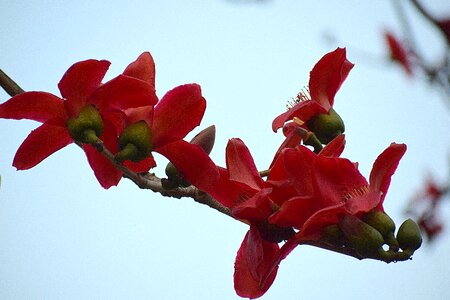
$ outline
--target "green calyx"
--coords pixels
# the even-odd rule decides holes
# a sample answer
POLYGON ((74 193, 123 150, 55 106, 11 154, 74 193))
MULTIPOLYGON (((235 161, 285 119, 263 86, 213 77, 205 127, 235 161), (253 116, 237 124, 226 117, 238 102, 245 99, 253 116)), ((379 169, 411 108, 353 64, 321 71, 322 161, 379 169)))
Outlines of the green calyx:
POLYGON ((336 245, 337 246, 341 246, 345 244, 345 237, 338 225, 334 224, 325 227, 322 232, 321 240, 330 244, 336 245))
POLYGON ((134 162, 138 162, 144 159, 149 156, 152 150, 153 146, 151 141, 152 137, 151 131, 149 127, 146 122, 141 120, 137 122, 130 125, 123 130, 119 137, 119 151, 116 156, 116 161, 122 162, 126 160, 130 160, 134 162))
POLYGON ((400 247, 404 250, 413 252, 421 247, 422 242, 422 238, 420 230, 418 225, 411 219, 406 219, 401 225, 398 230, 397 235, 397 240, 400 247))
POLYGON ((377 253, 384 243, 384 239, 380 232, 379 232, 374 228, 353 215, 347 215, 340 221, 339 226, 345 237, 349 245, 357 251, 361 256, 366 257, 371 257, 377 253))
POLYGON ((309 130, 313 132, 322 144, 327 144, 336 137, 341 134, 345 131, 345 126, 343 121, 341 117, 336 112, 332 107, 327 114, 320 114, 310 119, 307 123, 309 130))
POLYGON ((164 187, 167 189, 172 189, 178 187, 187 187, 191 185, 178 171, 174 165, 170 162, 166 166, 165 170, 166 176, 167 174, 167 179, 164 183, 164 187))
POLYGON ((69 133, 73 140, 82 143, 95 144, 99 142, 98 137, 102 134, 103 130, 103 122, 101 117, 98 111, 94 106, 90 105, 85 105, 80 111, 78 116, 69 119, 66 124, 69 133))

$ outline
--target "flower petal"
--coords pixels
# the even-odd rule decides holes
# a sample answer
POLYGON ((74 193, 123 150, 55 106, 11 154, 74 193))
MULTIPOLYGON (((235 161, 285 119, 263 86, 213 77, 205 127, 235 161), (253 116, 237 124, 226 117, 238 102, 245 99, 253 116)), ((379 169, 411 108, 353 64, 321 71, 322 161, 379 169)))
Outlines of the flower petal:
POLYGON ((327 113, 328 109, 324 108, 316 101, 307 100, 298 103, 293 107, 284 113, 276 117, 273 121, 272 126, 272 130, 275 132, 280 128, 288 121, 292 120, 295 116, 304 122, 306 122, 313 116, 319 114, 323 114, 327 113))
POLYGON ((358 170, 352 162, 347 159, 317 156, 313 168, 313 172, 315 188, 318 194, 318 198, 321 202, 320 206, 325 207, 335 205, 344 200, 344 199, 347 194, 359 189, 367 186, 367 182, 365 178, 358 170))
POLYGON ((151 85, 155 90, 155 64, 153 58, 149 52, 144 52, 135 61, 128 65, 126 69, 124 70, 123 75, 125 75, 139 79, 144 81, 151 85))
POLYGON ((247 220, 251 222, 262 221, 266 220, 273 212, 270 199, 269 200, 268 196, 271 192, 271 188, 267 188, 262 190, 249 199, 232 207, 232 214, 235 218, 239 219, 243 219, 247 220))
POLYGON ((406 49, 401 43, 402 42, 398 41, 392 33, 386 31, 384 34, 385 39, 387 44, 388 44, 390 54, 390 58, 394 61, 400 64, 401 66, 408 75, 408 76, 412 76, 413 74, 411 62, 406 49))
POLYGON ((150 156, 139 162, 133 162, 128 160, 124 162, 124 165, 129 169, 136 173, 139 173, 148 172, 151 168, 156 167, 156 163, 153 157, 154 156, 150 156))
POLYGON ((250 153, 243 141, 237 138, 229 140, 226 149, 226 162, 228 171, 230 176, 230 180, 245 184, 247 186, 257 191, 264 187, 264 182, 259 174, 254 162, 253 158, 250 153))
POLYGON ((33 167, 55 152, 73 142, 66 129, 64 126, 54 125, 57 123, 55 119, 52 119, 43 124, 31 132, 21 145, 17 151, 12 164, 19 170, 25 170, 33 167))
POLYGON ((26 92, 13 97, 0 105, 0 118, 11 119, 25 119, 34 120, 40 122, 44 122, 53 118, 58 118, 65 119, 66 117, 63 100, 52 94, 44 92, 26 92))
POLYGON ((334 97, 345 79, 354 65, 346 59, 346 48, 337 48, 336 50, 325 55, 315 65, 310 73, 310 77, 309 86, 311 98, 312 100, 317 102, 328 111, 333 105, 334 101, 334 97))
POLYGON ((158 100, 153 87, 149 84, 139 79, 123 75, 120 75, 100 86, 91 96, 88 100, 88 102, 96 106, 100 110, 115 109, 124 110, 130 108, 145 106, 150 106, 156 104, 158 100))
POLYGON ((183 138, 197 126, 199 125, 201 121, 206 108, 206 102, 202 95, 200 86, 196 84, 187 84, 175 88, 168 92, 164 96, 155 108, 152 128, 153 138, 153 145, 156 147, 164 145, 183 138))
POLYGON ((214 185, 219 178, 219 173, 217 167, 200 146, 191 144, 183 140, 181 140, 169 144, 156 150, 158 152, 170 160, 182 176, 193 185, 202 190, 207 191, 214 185))
POLYGON ((374 163, 369 177, 370 187, 372 190, 382 192, 380 206, 383 202, 391 181, 391 177, 395 172, 400 160, 406 151, 407 147, 405 144, 399 144, 393 143, 380 154, 374 163))
POLYGON ((237 294, 242 297, 252 298, 253 299, 262 296, 269 288, 272 284, 276 276, 278 268, 278 264, 273 264, 278 258, 279 247, 278 244, 268 242, 262 239, 256 227, 252 226, 247 233, 238 251, 235 263, 234 286, 237 294))
POLYGON ((309 218, 319 209, 317 199, 313 197, 307 196, 302 197, 295 197, 290 199, 286 201, 281 205, 280 209, 269 218, 269 222, 283 227, 294 227, 300 229, 309 218))
POLYGON ((80 110, 86 103, 86 101, 89 96, 101 83, 109 67, 110 62, 105 60, 87 60, 76 63, 69 68, 64 75, 58 85, 62 96, 66 99, 65 104, 69 117, 77 116, 80 110))
POLYGON ((330 142, 320 151, 319 155, 331 157, 339 157, 343 151, 345 147, 345 136, 346 135, 342 134, 335 138, 330 142))
MULTIPOLYGON (((84 144, 83 147, 89 163, 96 177, 100 184, 103 188, 107 189, 118 184, 122 177, 122 172, 115 167, 112 162, 105 157, 92 146, 88 144, 84 144)), ((117 153, 117 148, 118 140, 116 132, 113 124, 106 120, 104 120, 104 129, 102 134, 99 138, 103 141, 106 148, 113 153, 117 153)))

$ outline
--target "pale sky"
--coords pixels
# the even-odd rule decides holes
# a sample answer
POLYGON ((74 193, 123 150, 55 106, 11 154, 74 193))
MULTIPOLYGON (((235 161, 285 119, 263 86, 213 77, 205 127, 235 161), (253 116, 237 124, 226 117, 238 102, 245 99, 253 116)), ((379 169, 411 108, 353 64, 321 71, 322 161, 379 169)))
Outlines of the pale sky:
MULTIPOLYGON (((225 146, 229 138, 239 137, 247 144, 259 169, 267 168, 283 137, 271 131, 272 119, 285 110, 286 102, 308 84, 309 71, 324 54, 338 47, 346 47, 348 59, 356 65, 335 97, 335 107, 346 123, 347 145, 343 156, 360 163, 360 172, 368 177, 374 159, 392 142, 407 143, 408 150, 393 178, 384 207, 399 226, 406 217, 402 211, 408 199, 420 185, 429 171, 444 180, 448 174, 450 112, 439 94, 420 79, 408 79, 399 67, 385 63, 386 50, 381 32, 387 27, 400 34, 401 30, 390 1, 301 1, 273 0, 258 5, 216 0, 164 1, 44 1, 3 0, 0 5, 0 67, 28 91, 41 90, 59 94, 57 84, 67 68, 77 61, 93 58, 112 61, 107 78, 116 76, 143 51, 151 51, 156 64, 156 85, 158 97, 180 84, 196 82, 200 84, 208 104, 201 128, 216 124, 217 140, 211 156, 217 164, 224 165, 225 146), (338 42, 331 44, 326 42, 325 36, 333 36, 338 42)), ((139 188, 125 178, 115 189, 103 190, 97 182, 81 150, 73 145, 61 150, 30 170, 17 172, 11 165, 17 148, 38 122, 0 120, 0 171, 2 178, 0 193, 0 299, 238 299, 233 288, 233 266, 236 253, 248 227, 189 199, 170 199, 139 188)), ((418 250, 412 261, 389 264, 377 261, 363 261, 308 246, 297 247, 281 265, 275 282, 262 299, 450 299, 449 279, 450 263, 450 223, 447 232, 432 245, 418 250)), ((422 19, 417 18, 413 25, 429 58, 438 56, 440 42, 435 32, 428 29, 422 19)), ((430 8, 437 14, 450 13, 447 0, 435 0, 430 8)), ((0 103, 10 98, 0 90, 0 103)), ((164 168, 166 161, 157 156, 157 163, 164 168)), ((450 211, 448 204, 442 214, 448 219, 450 211)), ((155 173, 162 175, 161 167, 155 173)))

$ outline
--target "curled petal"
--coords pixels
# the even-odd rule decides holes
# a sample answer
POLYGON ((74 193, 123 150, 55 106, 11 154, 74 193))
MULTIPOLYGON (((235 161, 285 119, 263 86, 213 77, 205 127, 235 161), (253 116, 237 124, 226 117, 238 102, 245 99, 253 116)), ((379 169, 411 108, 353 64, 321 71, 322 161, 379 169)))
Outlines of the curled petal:
POLYGON ((374 163, 370 175, 369 180, 371 189, 382 193, 380 206, 382 204, 390 184, 391 178, 395 171, 398 166, 400 160, 406 151, 407 147, 405 144, 399 144, 393 143, 380 154, 374 163))
POLYGON ((123 75, 125 75, 139 79, 144 81, 151 85, 155 90, 155 64, 153 58, 149 52, 144 52, 135 61, 128 65, 126 69, 124 70, 123 75))
POLYGON ((0 118, 11 119, 26 119, 43 122, 53 118, 58 118, 65 119, 66 115, 64 107, 63 100, 52 94, 45 92, 26 92, 13 97, 4 103, 0 104, 0 118))
POLYGON ((21 145, 16 153, 12 164, 19 170, 25 170, 33 167, 52 154, 73 142, 65 127, 57 124, 57 120, 53 119, 43 124, 39 127, 31 132, 21 145))
POLYGON ((270 199, 268 197, 272 189, 268 188, 262 190, 249 199, 241 203, 239 203, 232 208, 232 213, 235 218, 247 220, 251 222, 256 221, 262 221, 266 219, 273 212, 270 199))
POLYGON ((323 156, 334 157, 339 157, 343 151, 345 147, 345 136, 346 135, 342 134, 335 138, 330 142, 320 151, 319 155, 323 156))
POLYGON ((259 190, 263 187, 264 183, 256 167, 253 159, 248 149, 241 139, 235 138, 228 141, 226 149, 226 162, 230 177, 230 181, 231 180, 242 183, 251 188, 255 190, 259 190))
POLYGON ((100 110, 115 109, 124 110, 130 108, 145 106, 150 106, 156 104, 158 100, 153 87, 149 84, 139 79, 123 75, 119 75, 101 86, 94 92, 88 100, 88 102, 96 106, 100 110))
POLYGON ((308 219, 319 209, 317 201, 318 200, 313 197, 304 196, 306 197, 295 197, 290 199, 286 201, 281 205, 280 209, 269 218, 269 222, 284 227, 290 227, 301 228, 308 219))
POLYGON ((80 110, 86 103, 87 99, 92 93, 101 83, 109 67, 110 62, 105 60, 87 60, 76 63, 69 68, 64 75, 58 85, 62 96, 66 99, 65 104, 69 117, 77 116, 80 110))
POLYGON ((239 296, 253 299, 262 296, 269 288, 272 284, 276 276, 278 268, 278 264, 273 263, 278 260, 279 245, 275 243, 268 242, 262 239, 256 227, 251 226, 250 230, 247 233, 238 251, 235 263, 234 284, 236 292, 239 296))
POLYGON ((279 128, 283 127, 284 123, 291 120, 296 117, 303 121, 303 122, 307 122, 312 116, 319 114, 323 114, 327 113, 329 108, 322 107, 318 102, 310 100, 306 100, 298 103, 293 107, 284 113, 275 118, 272 124, 272 129, 275 133, 279 128))
POLYGON ((328 111, 333 105, 335 95, 351 70, 354 65, 346 59, 346 48, 337 48, 336 50, 325 55, 324 55, 314 67, 310 73, 309 87, 312 100, 317 102, 328 111))
POLYGON ((153 143, 156 147, 160 145, 164 145, 183 138, 197 126, 199 125, 201 121, 206 108, 206 102, 202 95, 200 86, 196 84, 187 84, 175 88, 168 92, 164 96, 155 108, 154 113, 152 130, 153 134, 153 143))
POLYGON ((181 140, 169 144, 155 150, 170 160, 176 168, 180 174, 192 184, 203 191, 209 191, 219 178, 219 172, 216 166, 200 146, 191 144, 183 140, 181 140))

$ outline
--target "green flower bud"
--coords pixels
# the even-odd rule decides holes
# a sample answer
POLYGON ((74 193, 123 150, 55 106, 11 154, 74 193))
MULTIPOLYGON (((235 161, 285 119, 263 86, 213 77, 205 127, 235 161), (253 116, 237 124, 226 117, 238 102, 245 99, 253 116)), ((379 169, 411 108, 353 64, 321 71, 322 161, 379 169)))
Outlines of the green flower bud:
POLYGON ((369 257, 377 253, 384 243, 383 236, 376 229, 352 215, 347 215, 340 221, 339 226, 347 240, 349 245, 355 249, 361 256, 365 257, 369 257))
POLYGON ((258 222, 256 225, 259 232, 262 238, 267 241, 274 243, 278 243, 287 240, 296 234, 292 227, 282 227, 275 224, 272 224, 267 221, 258 222))
POLYGON ((309 130, 313 132, 322 144, 327 144, 336 137, 344 132, 345 128, 344 123, 342 119, 336 112, 332 107, 327 114, 320 114, 310 119, 307 123, 309 130))
POLYGON ((394 222, 386 213, 376 210, 372 210, 363 217, 363 221, 371 226, 381 233, 381 235, 385 238, 386 238, 394 233, 396 227, 394 222))
POLYGON ((401 225, 398 230, 397 235, 397 240, 400 247, 404 250, 414 251, 421 247, 422 242, 422 238, 420 230, 418 225, 411 219, 406 219, 401 225))
POLYGON ((90 105, 85 105, 80 111, 78 116, 69 119, 66 124, 69 133, 73 140, 78 142, 85 143, 94 144, 99 141, 98 137, 102 134, 103 130, 103 122, 100 115, 98 111, 94 106, 90 105))
POLYGON ((176 168, 170 161, 165 168, 165 172, 167 176, 167 180, 165 182, 165 188, 168 189, 179 187, 187 187, 191 185, 188 181, 186 181, 176 168))
POLYGON ((134 162, 138 162, 144 159, 150 155, 153 146, 151 140, 152 137, 150 129, 146 122, 141 120, 137 122, 130 125, 123 130, 119 137, 119 151, 116 156, 116 161, 122 162, 126 160, 130 160, 134 162))
POLYGON ((345 241, 345 237, 343 233, 340 229, 338 225, 334 224, 325 227, 322 232, 322 236, 321 239, 326 242, 335 245, 340 246, 344 245, 345 241))

